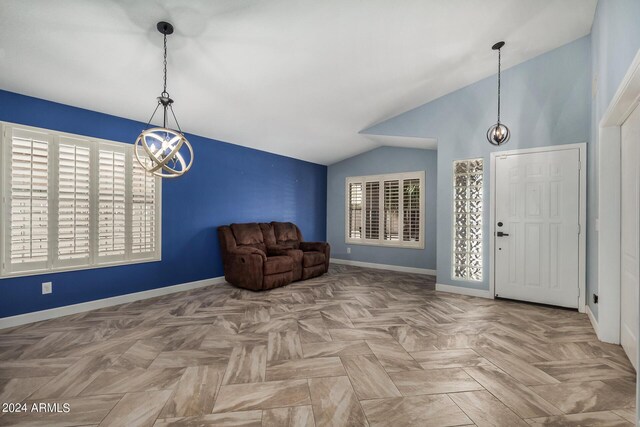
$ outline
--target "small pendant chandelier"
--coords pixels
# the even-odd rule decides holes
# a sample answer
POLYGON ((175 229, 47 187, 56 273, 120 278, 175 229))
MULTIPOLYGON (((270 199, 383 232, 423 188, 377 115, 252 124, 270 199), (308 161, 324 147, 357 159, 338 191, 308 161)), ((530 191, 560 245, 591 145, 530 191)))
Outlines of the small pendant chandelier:
POLYGON ((497 123, 489 128, 487 132, 487 139, 492 145, 499 146, 508 142, 510 138, 510 132, 509 128, 500 122, 500 99, 501 77, 501 49, 505 44, 504 40, 492 45, 492 50, 498 50, 498 93, 497 116, 497 123))
POLYGON ((164 87, 155 109, 145 128, 136 140, 134 148, 135 157, 145 170, 157 176, 164 178, 173 178, 181 176, 191 168, 194 156, 192 147, 181 130, 172 107, 173 100, 167 91, 167 35, 173 34, 174 28, 169 22, 158 22, 157 27, 158 31, 164 35, 164 87), (148 128, 161 105, 163 109, 163 127, 148 128), (169 110, 178 130, 168 127, 169 110))

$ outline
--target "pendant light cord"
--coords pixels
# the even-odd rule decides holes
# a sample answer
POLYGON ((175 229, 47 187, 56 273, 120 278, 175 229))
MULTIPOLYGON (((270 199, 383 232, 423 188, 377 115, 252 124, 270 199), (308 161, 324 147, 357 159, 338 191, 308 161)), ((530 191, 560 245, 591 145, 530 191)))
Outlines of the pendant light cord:
POLYGON ((498 49, 499 56, 498 67, 498 91, 497 118, 497 123, 500 124, 500 107, 501 101, 500 103, 501 93, 501 49, 498 49))

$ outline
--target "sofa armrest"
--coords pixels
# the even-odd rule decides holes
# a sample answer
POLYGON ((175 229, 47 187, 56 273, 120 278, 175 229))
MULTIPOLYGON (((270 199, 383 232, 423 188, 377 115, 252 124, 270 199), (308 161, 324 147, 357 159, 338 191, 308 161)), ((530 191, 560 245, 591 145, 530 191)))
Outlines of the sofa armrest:
POLYGON ((235 255, 257 255, 261 257, 263 262, 267 260, 267 255, 261 250, 253 247, 247 246, 243 246, 245 247, 237 247, 230 251, 230 255, 234 256, 235 255))
POLYGON ((253 290, 261 290, 263 285, 263 271, 266 255, 261 251, 255 248, 255 251, 247 250, 250 248, 238 248, 241 250, 235 250, 230 253, 224 264, 225 277, 228 282, 242 288, 253 290))
POLYGON ((303 251, 313 251, 320 252, 325 254, 325 273, 329 271, 330 255, 330 246, 328 242, 300 242, 300 249, 303 251))
POLYGON ((324 253, 326 249, 329 244, 325 242, 300 242, 300 248, 301 250, 306 252, 310 251, 314 251, 324 253))

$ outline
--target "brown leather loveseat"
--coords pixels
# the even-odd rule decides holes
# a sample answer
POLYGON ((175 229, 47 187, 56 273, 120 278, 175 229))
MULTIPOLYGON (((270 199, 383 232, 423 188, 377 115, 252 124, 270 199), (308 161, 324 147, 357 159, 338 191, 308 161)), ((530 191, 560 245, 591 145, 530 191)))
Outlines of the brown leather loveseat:
POLYGON ((294 281, 307 279, 321 275, 328 271, 330 255, 330 245, 325 242, 304 242, 300 230, 295 224, 288 222, 273 222, 269 223, 254 223, 234 224, 218 227, 218 232, 222 254, 226 280, 233 285, 250 290, 265 290, 286 285, 294 281))

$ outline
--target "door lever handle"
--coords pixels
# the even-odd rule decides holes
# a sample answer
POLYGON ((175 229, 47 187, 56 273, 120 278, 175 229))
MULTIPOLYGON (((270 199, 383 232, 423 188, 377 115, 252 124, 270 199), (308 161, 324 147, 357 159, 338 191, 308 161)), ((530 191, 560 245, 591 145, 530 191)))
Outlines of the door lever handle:
POLYGON ((509 235, 510 234, 506 233, 500 231, 496 233, 498 234, 497 235, 498 237, 509 236, 509 235))

